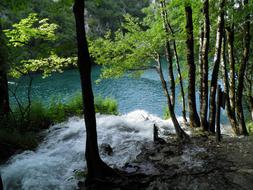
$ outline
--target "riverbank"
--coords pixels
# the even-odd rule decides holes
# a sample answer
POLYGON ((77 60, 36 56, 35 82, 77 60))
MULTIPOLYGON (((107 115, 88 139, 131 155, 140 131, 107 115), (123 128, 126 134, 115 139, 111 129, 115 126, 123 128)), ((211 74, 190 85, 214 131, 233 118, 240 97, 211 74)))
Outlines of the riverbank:
MULTIPOLYGON (((93 186, 88 189, 105 190, 109 189, 126 190, 160 190, 167 189, 171 190, 198 189, 202 190, 215 189, 223 190, 224 189, 239 190, 243 189, 247 190, 251 190, 253 186, 253 137, 224 137, 221 143, 216 143, 214 137, 210 136, 204 136, 200 137, 193 137, 190 143, 184 144, 180 144, 173 140, 163 145, 156 145, 152 143, 147 144, 143 149, 141 154, 138 155, 135 162, 126 164, 122 169, 121 173, 125 178, 120 180, 110 179, 98 182, 93 186)), ((80 190, 85 190, 84 184, 79 184, 80 190)))
MULTIPOLYGON (((143 110, 137 110, 127 114, 121 115, 106 115, 96 114, 97 124, 98 142, 100 149, 101 158, 108 164, 114 168, 122 168, 122 171, 128 171, 126 175, 128 179, 123 181, 121 186, 132 190, 140 188, 144 189, 154 183, 159 185, 160 181, 171 183, 173 187, 182 181, 194 181, 195 176, 202 176, 197 173, 208 173, 212 174, 210 181, 207 178, 208 183, 212 180, 216 179, 212 171, 217 171, 217 158, 216 154, 217 144, 212 136, 191 130, 186 125, 184 128, 193 138, 190 143, 184 144, 180 144, 175 141, 175 132, 171 120, 164 120, 143 110), (164 145, 153 145, 153 129, 154 123, 159 129, 159 136, 167 140, 168 143, 164 145), (112 154, 102 150, 101 146, 108 144, 112 149, 112 154), (184 175, 186 179, 179 177, 184 175)), ((58 189, 71 190, 76 189, 81 176, 86 169, 86 165, 84 157, 86 134, 83 118, 73 117, 67 121, 50 127, 45 133, 45 138, 34 151, 26 151, 14 156, 5 164, 0 166, 2 176, 5 189, 58 189)), ((230 127, 222 125, 222 134, 232 135, 233 133, 230 127)), ((111 189, 110 183, 102 186, 111 189)), ((224 138, 219 146, 223 146, 226 138, 224 138)), ((183 127, 183 119, 179 118, 180 123, 183 127)), ((199 179, 195 185, 204 182, 199 179)), ((218 174, 221 176, 223 170, 218 174)), ((218 160, 225 160, 221 158, 218 160)))

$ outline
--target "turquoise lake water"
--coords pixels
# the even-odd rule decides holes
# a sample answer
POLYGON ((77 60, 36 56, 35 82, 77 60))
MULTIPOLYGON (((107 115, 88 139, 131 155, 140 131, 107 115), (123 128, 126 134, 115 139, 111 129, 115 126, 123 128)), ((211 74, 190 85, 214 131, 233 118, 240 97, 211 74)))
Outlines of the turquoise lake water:
MULTIPOLYGON (((166 102, 158 75, 155 70, 146 70, 140 78, 123 77, 118 79, 111 79, 103 80, 97 84, 94 82, 99 79, 100 71, 100 66, 94 66, 92 70, 93 88, 95 96, 101 95, 103 97, 110 97, 117 100, 119 108, 119 112, 123 114, 138 109, 142 109, 159 116, 163 116, 163 111, 166 106, 166 102)), ((40 75, 33 75, 32 100, 37 100, 41 101, 45 104, 48 104, 53 97, 55 97, 66 101, 72 97, 77 93, 80 92, 80 85, 79 74, 77 70, 73 69, 74 70, 68 70, 62 73, 55 73, 48 77, 43 79, 40 75)), ((28 77, 24 77, 16 81, 10 79, 10 85, 13 90, 19 83, 17 90, 18 97, 24 102, 27 101, 27 95, 28 77)), ((176 113, 181 116, 181 103, 178 97, 176 107, 176 113)), ((15 102, 13 96, 10 101, 15 102)), ((179 98, 179 91, 178 96, 179 98)))

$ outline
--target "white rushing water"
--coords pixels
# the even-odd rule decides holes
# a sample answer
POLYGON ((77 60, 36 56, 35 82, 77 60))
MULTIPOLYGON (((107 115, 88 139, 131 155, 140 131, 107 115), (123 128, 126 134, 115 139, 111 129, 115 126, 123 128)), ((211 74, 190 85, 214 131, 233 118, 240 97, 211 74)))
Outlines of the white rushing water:
MULTIPOLYGON (((84 159, 85 139, 85 130, 83 118, 73 117, 66 122, 52 126, 47 132, 46 137, 39 147, 34 151, 26 151, 10 159, 6 165, 0 167, 5 189, 10 190, 74 190, 77 186, 77 180, 75 177, 75 171, 85 170, 86 166, 84 159)), ((125 115, 115 116, 97 115, 97 123, 98 139, 99 145, 103 143, 110 144, 114 152, 111 157, 101 153, 102 159, 111 166, 123 167, 125 163, 133 161, 140 152, 142 145, 153 140, 153 127, 154 123, 159 127, 161 134, 170 133, 174 133, 172 122, 163 120, 158 117, 151 115, 146 112, 141 110, 137 110, 125 115)))

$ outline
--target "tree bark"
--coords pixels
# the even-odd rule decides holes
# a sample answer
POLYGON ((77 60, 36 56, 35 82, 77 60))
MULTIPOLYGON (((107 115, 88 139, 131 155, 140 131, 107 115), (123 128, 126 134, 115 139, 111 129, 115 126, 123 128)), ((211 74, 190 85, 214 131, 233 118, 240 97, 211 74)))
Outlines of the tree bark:
POLYGON ((5 71, 4 70, 0 70, 0 118, 5 116, 8 115, 8 114, 10 110, 9 101, 8 88, 8 84, 7 75, 5 71))
POLYGON ((84 0, 75 0, 73 9, 75 17, 76 25, 76 34, 78 50, 78 62, 77 62, 80 74, 83 105, 84 116, 86 129, 86 148, 85 155, 87 163, 88 174, 86 180, 86 184, 92 183, 92 181, 98 178, 103 178, 109 176, 114 175, 114 171, 101 160, 99 153, 97 139, 96 123, 94 103, 94 99, 92 87, 91 76, 91 61, 89 53, 88 48, 85 29, 84 14, 84 9, 85 5, 84 0))
POLYGON ((235 66, 234 49, 234 24, 231 25, 233 26, 226 28, 226 33, 228 48, 229 67, 229 86, 229 98, 232 112, 235 114, 235 89, 236 91, 235 84, 235 66))
POLYGON ((3 190, 3 184, 2 179, 0 174, 0 190, 3 190))
POLYGON ((209 112, 209 131, 211 132, 215 132, 215 123, 216 107, 215 100, 216 94, 217 84, 219 69, 221 54, 222 39, 224 31, 224 10, 225 0, 221 0, 220 3, 220 13, 218 19, 218 25, 216 38, 216 42, 214 60, 214 64, 211 81, 210 92, 209 112))
POLYGON ((184 141, 189 139, 189 137, 180 126, 180 125, 176 117, 173 106, 172 105, 169 92, 168 90, 166 81, 165 81, 163 73, 160 59, 160 55, 157 55, 157 69, 156 67, 157 72, 159 75, 162 85, 163 91, 164 89, 164 94, 167 99, 168 109, 174 126, 177 136, 178 139, 184 141))
POLYGON ((248 102, 249 107, 248 105, 249 109, 251 115, 251 119, 253 122, 253 96, 249 96, 247 102, 248 100, 248 102))
POLYGON ((171 48, 170 41, 168 35, 169 37, 169 25, 168 20, 166 16, 166 7, 164 0, 163 0, 160 2, 161 8, 161 14, 163 21, 164 28, 166 35, 165 52, 166 60, 168 64, 169 84, 170 83, 171 99, 172 106, 174 107, 175 103, 175 82, 173 68, 173 56, 171 48))
POLYGON ((237 135, 239 134, 239 130, 238 130, 236 118, 235 113, 232 109, 231 107, 230 100, 230 96, 228 74, 226 60, 226 39, 224 35, 224 39, 222 45, 222 54, 221 59, 222 73, 224 86, 224 90, 226 98, 226 108, 228 117, 233 130, 237 135))
POLYGON ((183 83, 183 80, 180 67, 179 59, 177 51, 176 41, 175 38, 175 34, 168 20, 168 14, 166 8, 165 0, 162 0, 161 3, 161 5, 164 11, 164 15, 166 19, 167 27, 172 35, 173 36, 173 40, 170 41, 172 41, 174 54, 176 61, 177 72, 178 74, 180 84, 180 88, 182 99, 182 115, 185 123, 186 122, 187 122, 186 114, 186 110, 185 95, 183 83))
POLYGON ((220 124, 220 109, 221 101, 222 93, 220 85, 219 85, 217 89, 217 103, 216 107, 217 105, 216 120, 216 141, 219 142, 221 141, 221 137, 220 124))
MULTIPOLYGON (((244 135, 248 135, 248 133, 245 122, 244 115, 243 107, 242 102, 243 91, 244 85, 244 78, 245 72, 249 59, 250 40, 250 15, 247 15, 245 19, 244 28, 244 36, 243 43, 244 41, 243 58, 239 68, 238 79, 237 95, 236 102, 236 110, 239 126, 239 127, 242 131, 243 136, 244 135)), ((248 0, 244 0, 244 6, 247 6, 248 2, 248 0)))
POLYGON ((200 120, 197 111, 196 106, 195 87, 195 77, 196 67, 194 61, 194 44, 193 31, 192 14, 192 10, 190 6, 186 6, 185 8, 186 20, 186 26, 187 38, 186 42, 187 48, 187 62, 189 67, 188 82, 188 104, 189 108, 190 126, 193 127, 199 127, 200 125, 200 120))
POLYGON ((200 79, 201 84, 201 88, 200 109, 200 120, 201 126, 203 129, 204 130, 208 130, 207 114, 208 110, 208 63, 208 57, 210 38, 210 28, 209 9, 209 0, 204 0, 203 5, 204 24, 203 31, 203 37, 201 51, 200 56, 201 54, 201 81, 200 79))
POLYGON ((6 51, 4 35, 2 30, 1 23, 0 24, 0 118, 5 116, 9 114, 10 109, 9 101, 8 86, 7 74, 6 69, 7 71, 6 51))

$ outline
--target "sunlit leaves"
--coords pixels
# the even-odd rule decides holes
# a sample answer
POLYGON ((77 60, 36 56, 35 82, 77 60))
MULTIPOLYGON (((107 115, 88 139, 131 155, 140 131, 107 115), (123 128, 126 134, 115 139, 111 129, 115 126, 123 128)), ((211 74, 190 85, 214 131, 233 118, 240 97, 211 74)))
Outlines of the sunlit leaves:
POLYGON ((46 77, 50 75, 54 72, 63 72, 63 69, 77 61, 77 58, 75 57, 64 58, 60 57, 53 53, 48 57, 46 58, 35 59, 23 60, 21 61, 21 65, 17 66, 16 66, 10 70, 10 76, 17 78, 21 77, 20 76, 28 74, 30 72, 35 72, 39 71, 42 73, 43 77, 46 77))
POLYGON ((33 40, 37 39, 41 39, 49 41, 51 40, 55 40, 56 38, 55 32, 58 27, 59 26, 53 23, 48 23, 48 19, 47 18, 40 20, 39 19, 37 15, 38 14, 32 13, 26 18, 19 21, 21 22, 14 24, 13 25, 13 29, 9 29, 4 31, 6 35, 9 39, 9 43, 15 47, 21 47, 19 46, 29 45, 29 43, 33 40))
POLYGON ((52 47, 50 47, 50 42, 55 41, 57 37, 56 32, 58 25, 53 23, 50 23, 48 18, 40 19, 36 13, 32 13, 26 18, 22 19, 17 23, 13 24, 13 28, 4 31, 9 41, 8 44, 10 47, 12 55, 12 63, 10 66, 9 74, 13 77, 19 77, 23 75, 29 74, 31 72, 36 72, 38 71, 42 73, 44 77, 48 76, 53 72, 62 72, 64 67, 65 67, 76 62, 75 58, 65 58, 57 56, 52 47))
POLYGON ((131 75, 137 76, 144 70, 152 67, 158 53, 163 50, 165 42, 165 33, 162 26, 162 23, 159 21, 151 23, 150 21, 149 25, 137 19, 128 14, 124 16, 123 31, 119 30, 113 34, 111 32, 107 33, 104 37, 90 42, 90 49, 91 55, 95 58, 95 62, 103 66, 101 77, 103 78, 116 77, 116 78, 130 72, 131 75))

